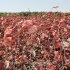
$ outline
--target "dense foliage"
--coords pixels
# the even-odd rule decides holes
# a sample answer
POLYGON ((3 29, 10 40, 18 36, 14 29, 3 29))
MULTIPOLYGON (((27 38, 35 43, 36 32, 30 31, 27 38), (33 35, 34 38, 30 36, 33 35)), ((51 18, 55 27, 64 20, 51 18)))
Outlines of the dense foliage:
POLYGON ((64 13, 54 12, 56 13, 52 12, 43 13, 33 12, 34 13, 29 12, 28 14, 23 12, 19 13, 10 14, 12 13, 8 14, 10 13, 5 14, 1 13, 0 20, 0 70, 1 70, 1 68, 9 70, 70 70, 70 13, 64 13))

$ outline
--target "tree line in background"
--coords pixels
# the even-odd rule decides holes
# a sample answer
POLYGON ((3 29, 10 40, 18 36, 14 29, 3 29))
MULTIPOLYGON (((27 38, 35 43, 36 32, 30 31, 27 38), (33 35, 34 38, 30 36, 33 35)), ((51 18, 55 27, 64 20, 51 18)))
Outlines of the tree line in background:
MULTIPOLYGON (((17 12, 13 13, 9 12, 11 13, 3 12, 5 13, 1 12, 0 11, 0 16, 6 16, 10 15, 23 16, 33 16, 37 15, 41 16, 47 14, 45 13, 49 13, 48 12, 18 12, 16 13, 17 12)), ((66 15, 70 15, 70 13, 65 13, 67 14, 60 12, 49 12, 52 13, 54 14, 52 15, 60 16, 64 14, 66 15)))

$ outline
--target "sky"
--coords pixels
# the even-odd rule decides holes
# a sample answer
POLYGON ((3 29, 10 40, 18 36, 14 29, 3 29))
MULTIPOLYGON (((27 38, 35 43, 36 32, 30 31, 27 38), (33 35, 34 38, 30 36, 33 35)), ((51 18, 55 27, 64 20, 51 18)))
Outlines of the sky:
POLYGON ((41 11, 47 11, 45 12, 52 11, 57 11, 61 12, 59 11, 64 12, 70 12, 70 0, 0 0, 0 12, 18 12, 29 11, 30 9, 31 12, 36 11, 40 12, 41 11), (59 8, 55 9, 54 7, 53 9, 51 8, 55 6, 59 6, 59 8))

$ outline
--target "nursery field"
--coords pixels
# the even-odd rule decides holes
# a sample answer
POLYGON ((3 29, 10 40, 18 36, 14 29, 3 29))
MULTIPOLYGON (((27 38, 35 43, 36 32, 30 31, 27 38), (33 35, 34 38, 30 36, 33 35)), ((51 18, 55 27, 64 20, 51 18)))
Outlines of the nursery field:
POLYGON ((19 15, 13 14, 1 15, 0 18, 0 70, 70 70, 70 13, 51 12, 46 12, 48 13, 43 14, 45 13, 40 13, 39 15, 35 13, 34 15, 31 15, 31 12, 30 15, 28 14, 26 14, 22 16, 18 14, 19 15))

